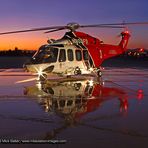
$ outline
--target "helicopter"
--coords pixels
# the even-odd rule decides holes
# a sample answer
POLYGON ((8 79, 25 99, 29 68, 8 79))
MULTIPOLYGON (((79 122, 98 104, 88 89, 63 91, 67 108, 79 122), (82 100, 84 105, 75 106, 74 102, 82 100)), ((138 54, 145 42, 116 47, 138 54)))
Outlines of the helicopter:
POLYGON ((125 25, 147 25, 148 22, 141 22, 127 23, 122 23, 103 24, 91 25, 80 25, 77 23, 70 23, 65 26, 57 26, 37 28, 7 32, 0 33, 0 35, 29 32, 42 31, 46 30, 45 33, 49 33, 63 30, 67 29, 68 30, 62 38, 56 40, 50 39, 46 42, 49 44, 42 45, 33 56, 30 61, 24 64, 24 69, 29 72, 37 74, 39 80, 43 81, 47 79, 48 75, 53 74, 69 77, 73 76, 84 75, 91 75, 95 76, 100 77, 102 76, 101 67, 102 62, 109 58, 123 54, 127 49, 128 42, 130 37, 130 33, 126 28, 125 25), (82 28, 91 28, 89 27, 110 28, 123 28, 125 29, 121 34, 121 41, 116 45, 106 44, 101 40, 83 32, 76 31, 77 29, 82 28))

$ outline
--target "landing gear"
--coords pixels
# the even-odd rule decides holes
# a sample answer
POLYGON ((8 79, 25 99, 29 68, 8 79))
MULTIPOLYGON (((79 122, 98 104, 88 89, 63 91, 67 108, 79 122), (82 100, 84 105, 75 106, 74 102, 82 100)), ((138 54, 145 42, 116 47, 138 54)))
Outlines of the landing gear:
POLYGON ((80 90, 81 86, 81 83, 76 83, 75 82, 74 87, 76 91, 80 90))
POLYGON ((74 71, 74 75, 80 75, 81 73, 81 71, 79 67, 76 67, 74 71))
POLYGON ((100 69, 98 69, 97 72, 97 76, 100 77, 102 76, 102 73, 100 69))

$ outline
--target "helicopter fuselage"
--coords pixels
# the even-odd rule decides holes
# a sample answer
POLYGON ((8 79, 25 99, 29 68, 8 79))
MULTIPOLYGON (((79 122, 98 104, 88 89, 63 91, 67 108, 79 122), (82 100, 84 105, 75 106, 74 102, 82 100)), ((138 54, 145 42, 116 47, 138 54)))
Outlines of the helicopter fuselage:
POLYGON ((67 32, 64 36, 63 38, 51 42, 51 39, 49 44, 41 46, 39 49, 32 58, 30 62, 31 63, 26 64, 25 66, 27 70, 33 73, 37 73, 40 79, 40 77, 46 78, 49 73, 58 74, 65 76, 73 75, 86 74, 91 74, 95 75, 100 73, 100 67, 103 61, 111 57, 116 56, 123 53, 125 50, 130 35, 127 33, 122 33, 122 39, 119 45, 111 45, 105 44, 101 41, 100 40, 89 35, 81 32, 67 32))

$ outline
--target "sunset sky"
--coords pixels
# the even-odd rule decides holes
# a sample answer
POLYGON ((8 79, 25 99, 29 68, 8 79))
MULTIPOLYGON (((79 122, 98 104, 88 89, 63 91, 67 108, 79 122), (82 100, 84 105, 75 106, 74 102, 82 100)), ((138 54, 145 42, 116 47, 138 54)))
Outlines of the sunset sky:
MULTIPOLYGON (((10 31, 40 27, 44 27, 58 25, 65 25, 70 22, 76 22, 83 25, 88 24, 110 23, 131 22, 148 21, 148 0, 72 0, 74 1, 68 0, 0 0, 0 32, 10 31)), ((55 39, 60 37, 64 34, 64 30, 57 33, 44 34, 44 31, 38 32, 24 33, 18 34, 4 35, 0 36, 0 50, 14 49, 16 46, 20 49, 37 49, 40 45, 45 44, 48 38, 53 38, 55 39)), ((148 48, 148 25, 146 26, 139 26, 129 27, 129 31, 131 32, 131 38, 129 43, 128 48, 135 48, 139 47, 148 48)), ((85 29, 81 30, 104 41, 105 43, 116 44, 121 40, 117 37, 122 30, 123 29, 108 29, 92 28, 90 29, 85 29)))

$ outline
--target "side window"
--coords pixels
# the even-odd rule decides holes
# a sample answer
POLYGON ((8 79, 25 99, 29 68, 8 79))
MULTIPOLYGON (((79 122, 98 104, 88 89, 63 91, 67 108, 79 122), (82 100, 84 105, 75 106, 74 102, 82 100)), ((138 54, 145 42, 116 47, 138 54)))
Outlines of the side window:
POLYGON ((60 49, 59 58, 59 62, 65 62, 66 60, 66 54, 65 49, 60 49))
POLYGON ((88 51, 87 50, 83 50, 83 56, 84 60, 88 60, 88 51))
POLYGON ((74 60, 73 51, 72 49, 68 49, 67 51, 68 59, 69 61, 73 61, 74 60))
POLYGON ((82 59, 82 55, 81 50, 77 50, 75 51, 76 55, 76 59, 77 61, 81 61, 82 59))

